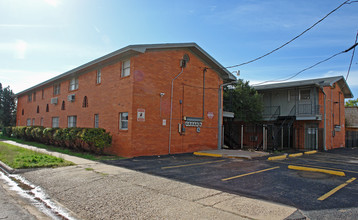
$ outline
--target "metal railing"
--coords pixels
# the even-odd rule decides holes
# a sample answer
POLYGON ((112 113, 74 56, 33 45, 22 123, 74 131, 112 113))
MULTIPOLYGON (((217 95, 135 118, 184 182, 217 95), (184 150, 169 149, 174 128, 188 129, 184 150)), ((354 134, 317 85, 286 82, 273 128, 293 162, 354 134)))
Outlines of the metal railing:
POLYGON ((320 105, 304 104, 298 104, 298 108, 296 109, 298 109, 296 113, 296 115, 319 115, 320 113, 320 105))

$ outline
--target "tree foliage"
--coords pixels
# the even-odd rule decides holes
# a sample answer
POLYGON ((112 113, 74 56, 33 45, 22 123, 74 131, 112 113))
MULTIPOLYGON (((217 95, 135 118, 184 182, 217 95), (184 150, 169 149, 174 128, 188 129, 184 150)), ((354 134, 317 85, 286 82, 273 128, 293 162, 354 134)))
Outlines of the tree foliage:
POLYGON ((356 100, 352 99, 347 101, 345 104, 346 107, 358 107, 358 97, 356 100))
POLYGON ((254 88, 250 86, 248 81, 245 82, 241 79, 239 79, 237 84, 229 86, 224 87, 224 111, 230 111, 235 113, 235 118, 236 118, 242 121, 249 122, 256 122, 262 120, 263 104, 262 97, 254 88))
POLYGON ((0 126, 11 126, 15 125, 16 119, 16 105, 15 100, 13 96, 14 94, 10 88, 9 86, 4 88, 2 88, 1 82, 0 84, 0 126))

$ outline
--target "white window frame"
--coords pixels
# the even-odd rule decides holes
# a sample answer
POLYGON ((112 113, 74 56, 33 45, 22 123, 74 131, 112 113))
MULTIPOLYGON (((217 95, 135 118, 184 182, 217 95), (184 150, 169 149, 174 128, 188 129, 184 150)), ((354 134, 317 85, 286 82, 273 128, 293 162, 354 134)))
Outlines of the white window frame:
POLYGON ((78 88, 78 79, 79 78, 75 77, 71 79, 69 83, 69 91, 77 90, 78 88))
POLYGON ((119 129, 122 130, 128 130, 128 112, 123 112, 119 113, 119 129))
POLYGON ((62 84, 58 83, 56 84, 54 84, 53 87, 53 95, 59 95, 60 93, 60 85, 62 84))
POLYGON ((96 79, 96 84, 100 84, 101 82, 101 69, 99 69, 97 70, 96 79))
POLYGON ((122 64, 121 77, 125 77, 130 75, 130 59, 122 61, 122 64))
POLYGON ((68 128, 75 127, 77 127, 77 116, 68 116, 68 128))
POLYGON ((52 117, 52 128, 58 128, 59 126, 59 117, 52 117))
POLYGON ((35 118, 33 118, 32 121, 32 126, 35 126, 35 118))
POLYGON ((31 126, 31 119, 27 119, 26 126, 31 126))
POLYGON ((95 114, 94 117, 94 128, 99 128, 99 114, 95 114))
POLYGON ((44 118, 41 118, 40 121, 40 126, 43 126, 44 122, 44 118))

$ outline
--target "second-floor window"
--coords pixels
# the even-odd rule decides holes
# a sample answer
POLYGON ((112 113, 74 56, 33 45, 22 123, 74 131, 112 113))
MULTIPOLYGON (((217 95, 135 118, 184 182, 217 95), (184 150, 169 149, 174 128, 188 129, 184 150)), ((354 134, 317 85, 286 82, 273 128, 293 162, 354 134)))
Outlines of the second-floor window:
POLYGON ((54 84, 53 89, 53 94, 55 95, 59 95, 60 93, 60 84, 58 83, 59 84, 54 84))
POLYGON ((100 84, 101 82, 101 70, 99 70, 101 69, 97 70, 96 80, 96 84, 100 84))
POLYGON ((121 76, 124 77, 129 76, 130 74, 130 60, 126 60, 122 62, 122 67, 121 76))
POLYGON ((29 94, 28 97, 28 102, 32 102, 32 94, 29 94))
POLYGON ((76 77, 77 78, 72 78, 70 81, 69 87, 69 91, 77 90, 78 88, 78 78, 76 77))

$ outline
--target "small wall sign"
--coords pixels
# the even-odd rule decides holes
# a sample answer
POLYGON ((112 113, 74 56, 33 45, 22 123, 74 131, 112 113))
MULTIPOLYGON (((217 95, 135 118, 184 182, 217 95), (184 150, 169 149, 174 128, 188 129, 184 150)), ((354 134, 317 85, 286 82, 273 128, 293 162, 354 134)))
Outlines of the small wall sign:
POLYGON ((137 109, 137 121, 141 121, 144 122, 145 120, 145 109, 137 109))
POLYGON ((211 119, 214 117, 214 113, 212 112, 208 112, 207 115, 208 118, 211 119))

